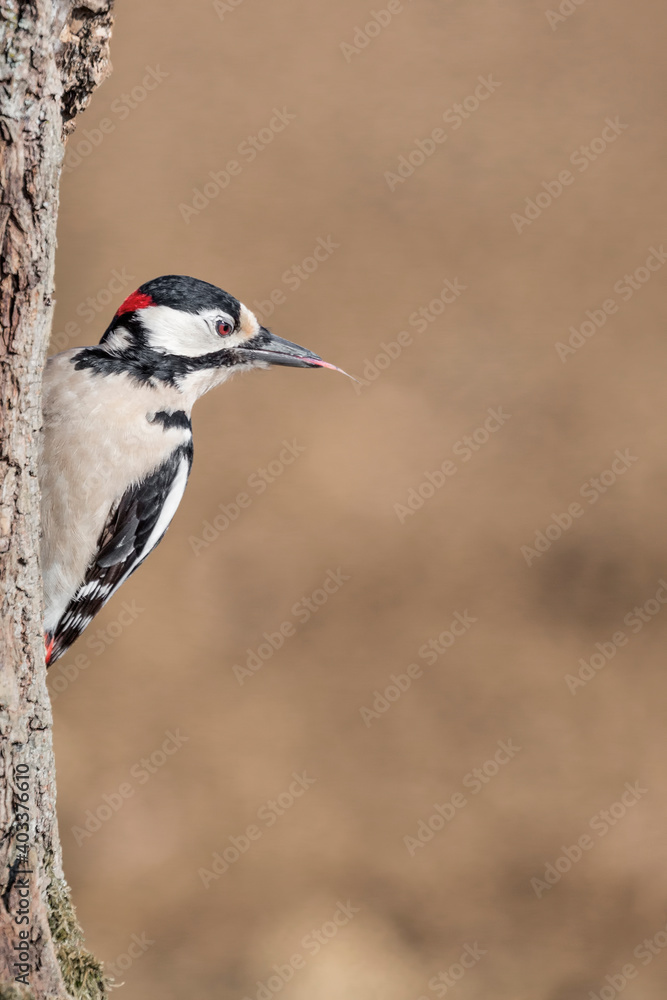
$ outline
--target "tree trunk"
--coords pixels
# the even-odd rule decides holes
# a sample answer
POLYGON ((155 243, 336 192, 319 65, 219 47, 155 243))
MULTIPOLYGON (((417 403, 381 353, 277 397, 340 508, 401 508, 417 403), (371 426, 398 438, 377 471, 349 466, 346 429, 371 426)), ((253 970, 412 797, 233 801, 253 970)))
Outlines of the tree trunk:
POLYGON ((36 472, 41 417, 40 384, 52 320, 54 262, 59 181, 66 134, 74 128, 74 119, 107 73, 112 0, 0 0, 0 81, 0 238, 3 244, 0 271, 0 594, 2 637, 0 684, 0 998, 101 998, 107 991, 100 965, 85 950, 63 877, 55 807, 56 788, 52 738, 52 715, 45 682, 42 591, 39 563, 39 490, 36 472))

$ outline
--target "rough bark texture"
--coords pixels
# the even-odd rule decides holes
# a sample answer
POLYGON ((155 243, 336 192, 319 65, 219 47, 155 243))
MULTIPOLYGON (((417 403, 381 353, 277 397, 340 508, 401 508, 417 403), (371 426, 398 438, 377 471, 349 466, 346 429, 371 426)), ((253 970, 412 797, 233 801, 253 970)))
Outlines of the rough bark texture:
POLYGON ((112 0, 0 0, 0 142, 3 150, 0 165, 0 415, 0 617, 2 632, 0 683, 0 1000, 12 997, 56 998, 104 996, 106 989, 100 967, 84 949, 63 878, 55 808, 56 790, 49 701, 45 683, 41 582, 39 566, 39 496, 36 472, 38 439, 41 424, 40 381, 52 320, 54 262, 59 179, 66 134, 73 129, 74 119, 107 72, 112 0), (29 972, 21 979, 21 952, 16 946, 27 948, 29 972))

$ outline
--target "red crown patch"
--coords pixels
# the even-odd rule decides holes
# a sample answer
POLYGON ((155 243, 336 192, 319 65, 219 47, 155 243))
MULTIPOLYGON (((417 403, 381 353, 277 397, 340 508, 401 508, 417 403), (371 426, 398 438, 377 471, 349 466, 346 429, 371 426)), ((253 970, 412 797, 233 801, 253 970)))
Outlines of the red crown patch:
POLYGON ((139 292, 138 289, 129 295, 117 310, 116 316, 146 308, 156 304, 149 294, 139 292))

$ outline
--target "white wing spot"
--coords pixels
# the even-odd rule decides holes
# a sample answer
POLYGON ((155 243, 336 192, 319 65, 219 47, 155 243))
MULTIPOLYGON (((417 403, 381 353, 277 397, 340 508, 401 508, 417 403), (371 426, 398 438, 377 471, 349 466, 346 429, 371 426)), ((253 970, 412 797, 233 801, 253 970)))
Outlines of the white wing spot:
POLYGON ((105 584, 94 580, 82 586, 75 596, 75 600, 76 600, 98 594, 103 594, 111 589, 110 584, 105 584))

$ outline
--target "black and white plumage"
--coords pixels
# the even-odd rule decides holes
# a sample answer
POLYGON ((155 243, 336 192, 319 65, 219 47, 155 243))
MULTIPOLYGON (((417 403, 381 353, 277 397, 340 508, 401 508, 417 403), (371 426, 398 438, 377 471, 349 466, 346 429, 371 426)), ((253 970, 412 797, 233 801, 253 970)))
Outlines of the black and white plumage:
POLYGON ((122 303, 98 346, 69 350, 48 359, 43 382, 44 431, 40 461, 40 484, 42 492, 42 571, 44 580, 47 665, 57 660, 72 644, 106 602, 161 540, 183 496, 192 461, 191 410, 195 400, 239 371, 276 364, 297 367, 333 367, 311 352, 271 334, 243 304, 212 284, 183 276, 164 276, 145 283, 122 303))

